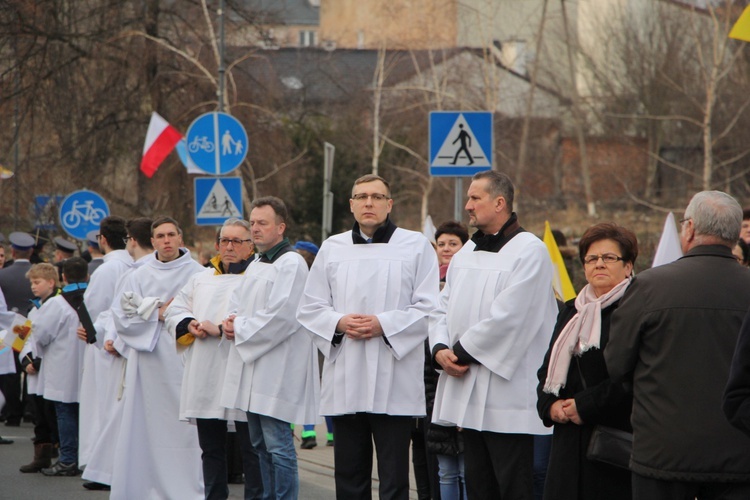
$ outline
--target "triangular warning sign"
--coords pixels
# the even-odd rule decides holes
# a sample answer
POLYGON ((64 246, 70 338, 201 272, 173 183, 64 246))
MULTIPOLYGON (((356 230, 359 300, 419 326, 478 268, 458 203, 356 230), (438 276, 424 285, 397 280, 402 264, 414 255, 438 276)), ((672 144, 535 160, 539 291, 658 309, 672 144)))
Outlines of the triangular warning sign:
POLYGON ((240 217, 241 213, 228 193, 220 179, 217 179, 215 182, 196 217, 199 219, 205 218, 226 217, 240 217))
POLYGON ((464 167, 468 166, 477 167, 491 167, 490 160, 465 119, 463 114, 459 114, 450 131, 444 141, 431 165, 432 167, 451 166, 457 166, 464 167))

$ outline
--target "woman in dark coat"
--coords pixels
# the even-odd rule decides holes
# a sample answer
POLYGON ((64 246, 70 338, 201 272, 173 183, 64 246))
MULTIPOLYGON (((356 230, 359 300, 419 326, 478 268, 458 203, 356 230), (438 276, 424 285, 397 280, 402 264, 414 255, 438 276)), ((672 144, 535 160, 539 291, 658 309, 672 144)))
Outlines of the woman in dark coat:
POLYGON ((620 384, 610 383, 602 351, 609 339, 610 319, 629 283, 638 251, 636 237, 631 231, 611 223, 603 223, 591 227, 584 234, 579 243, 580 256, 588 283, 576 298, 567 302, 559 314, 548 351, 539 372, 538 405, 539 414, 546 426, 554 426, 552 446, 544 493, 544 499, 566 500, 631 499, 630 470, 587 459, 586 454, 593 429, 598 424, 633 432, 629 423, 633 396, 620 384))

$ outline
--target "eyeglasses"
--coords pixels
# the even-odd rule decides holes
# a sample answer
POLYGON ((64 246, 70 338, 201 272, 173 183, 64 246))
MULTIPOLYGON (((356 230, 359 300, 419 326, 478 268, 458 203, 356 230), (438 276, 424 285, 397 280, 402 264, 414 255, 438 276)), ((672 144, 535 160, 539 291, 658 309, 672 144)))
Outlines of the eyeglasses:
POLYGON ((587 255, 584 259, 584 264, 589 265, 596 263, 600 259, 606 264, 611 264, 620 261, 624 260, 623 258, 614 254, 602 254, 600 255, 587 255))
POLYGON ((127 236, 123 238, 123 240, 124 244, 128 245, 129 240, 133 239, 133 237, 131 236, 127 236))
POLYGON ((96 241, 97 240, 103 235, 99 234, 96 234, 95 237, 96 241))
POLYGON ((679 220, 679 224, 681 225, 686 222, 693 219, 691 218, 693 217, 688 217, 679 220))
POLYGON ((352 199, 356 201, 366 201, 369 197, 375 202, 379 202, 384 201, 389 199, 388 195, 377 193, 370 194, 364 193, 360 193, 352 196, 352 199))
POLYGON ((250 242, 252 240, 250 239, 239 239, 219 238, 218 242, 220 246, 225 247, 229 245, 229 243, 232 243, 234 247, 235 246, 239 246, 246 242, 250 242))

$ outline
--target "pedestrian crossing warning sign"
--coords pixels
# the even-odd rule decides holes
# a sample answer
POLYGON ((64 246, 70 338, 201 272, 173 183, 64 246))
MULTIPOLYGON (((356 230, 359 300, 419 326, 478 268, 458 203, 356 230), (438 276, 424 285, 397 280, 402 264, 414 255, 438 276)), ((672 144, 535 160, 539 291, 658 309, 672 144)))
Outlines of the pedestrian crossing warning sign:
POLYGON ((430 112, 429 148, 431 176, 470 176, 478 172, 492 169, 493 147, 493 121, 491 112, 430 112))
POLYGON ((195 219, 197 225, 221 225, 228 219, 234 217, 243 218, 242 204, 242 190, 241 179, 237 177, 224 177, 220 178, 208 177, 194 179, 195 195, 195 219))

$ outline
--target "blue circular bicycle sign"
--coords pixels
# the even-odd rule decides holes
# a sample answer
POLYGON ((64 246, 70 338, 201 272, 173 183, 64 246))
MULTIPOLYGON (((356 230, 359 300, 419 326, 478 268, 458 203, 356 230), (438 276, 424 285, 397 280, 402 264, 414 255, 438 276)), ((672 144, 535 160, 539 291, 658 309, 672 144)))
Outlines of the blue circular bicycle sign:
POLYGON ((248 137, 244 128, 240 122, 231 115, 221 112, 211 112, 199 116, 190 126, 187 133, 187 143, 188 155, 195 165, 206 173, 214 175, 225 175, 239 167, 247 155, 248 137))
POLYGON ((88 233, 99 228, 101 220, 109 215, 109 208, 105 200, 100 195, 95 192, 87 190, 80 190, 70 194, 65 198, 60 206, 59 217, 62 228, 71 236, 77 239, 85 240, 88 233))

